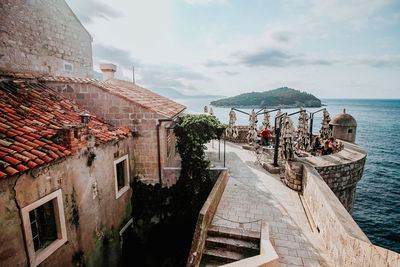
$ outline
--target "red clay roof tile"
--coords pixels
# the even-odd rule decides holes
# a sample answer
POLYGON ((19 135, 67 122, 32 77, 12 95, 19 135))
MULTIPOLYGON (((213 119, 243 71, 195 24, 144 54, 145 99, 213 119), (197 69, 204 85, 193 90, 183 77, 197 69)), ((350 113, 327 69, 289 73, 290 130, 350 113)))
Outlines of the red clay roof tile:
POLYGON ((35 149, 32 149, 30 152, 35 155, 40 156, 38 157, 42 158, 46 156, 46 154, 42 152, 35 149))
POLYGON ((29 170, 29 168, 21 164, 20 164, 16 166, 16 170, 17 169, 22 173, 28 170, 29 170))
POLYGON ((25 149, 21 147, 14 145, 12 145, 9 147, 19 152, 25 151, 25 149))
POLYGON ((186 108, 186 107, 170 99, 164 97, 144 88, 130 82, 116 79, 110 79, 104 82, 100 82, 94 79, 71 78, 56 76, 50 77, 43 77, 39 79, 43 81, 70 83, 89 83, 107 92, 118 96, 130 102, 136 103, 149 110, 160 115, 170 118, 175 116, 186 108))
POLYGON ((33 149, 33 148, 29 146, 19 142, 15 141, 14 144, 20 147, 24 148, 24 149, 29 151, 33 149))
POLYGON ((16 153, 12 156, 15 158, 24 162, 25 163, 31 160, 29 157, 22 155, 18 153, 16 153))
POLYGON ((26 164, 31 168, 33 168, 37 166, 39 165, 35 163, 36 162, 30 161, 26 164))
POLYGON ((41 165, 45 163, 45 162, 37 158, 34 160, 37 164, 41 165))
POLYGON ((45 155, 44 157, 41 157, 44 161, 48 163, 52 161, 54 159, 49 157, 50 156, 45 155))
POLYGON ((24 143, 28 141, 28 140, 20 136, 16 136, 15 139, 16 140, 22 143, 24 143))
POLYGON ((6 152, 10 154, 12 154, 16 153, 16 151, 5 147, 1 147, 0 145, 0 150, 6 152))
POLYGON ((4 156, 3 159, 8 162, 14 165, 16 165, 22 162, 12 157, 8 156, 4 156))
POLYGON ((11 176, 19 172, 19 171, 15 169, 10 166, 9 165, 6 169, 5 167, 5 172, 10 176, 11 176))
POLYGON ((37 156, 26 151, 22 152, 22 154, 26 156, 31 158, 32 159, 36 159, 37 157, 37 156))
POLYGON ((95 136, 95 144, 98 145, 105 142, 119 138, 125 138, 130 135, 129 130, 124 128, 116 128, 109 125, 95 115, 89 112, 65 97, 59 94, 42 84, 20 79, 17 84, 11 80, 4 79, 0 81, 0 160, 8 163, 1 167, 0 165, 0 178, 24 172, 31 168, 71 155, 71 151, 62 145, 55 144, 58 132, 63 126, 80 123, 80 114, 85 113, 89 113, 91 117, 90 123, 88 124, 89 132, 95 136), (24 88, 24 93, 20 93, 19 88, 24 88))
POLYGON ((2 139, 0 139, 0 145, 2 146, 6 146, 7 147, 11 145, 12 143, 6 141, 2 139))

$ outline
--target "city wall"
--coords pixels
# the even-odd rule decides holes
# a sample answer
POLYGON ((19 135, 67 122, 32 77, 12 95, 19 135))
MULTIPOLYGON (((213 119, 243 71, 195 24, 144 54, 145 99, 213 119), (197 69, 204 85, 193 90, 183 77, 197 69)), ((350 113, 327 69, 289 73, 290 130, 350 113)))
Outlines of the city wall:
POLYGON ((332 190, 337 197, 351 215, 353 211, 357 183, 362 177, 367 154, 365 150, 356 144, 342 141, 344 144, 344 149, 336 153, 330 155, 301 158, 301 161, 309 164, 315 168, 331 190, 332 190))
POLYGON ((356 267, 361 266, 386 266, 395 267, 400 266, 400 254, 391 251, 372 244, 350 215, 330 189, 324 180, 316 170, 308 164, 303 164, 303 196, 305 200, 305 204, 310 212, 307 214, 309 219, 313 220, 316 226, 316 230, 321 236, 325 243, 325 248, 328 250, 330 258, 335 262, 335 266, 352 266, 356 267))

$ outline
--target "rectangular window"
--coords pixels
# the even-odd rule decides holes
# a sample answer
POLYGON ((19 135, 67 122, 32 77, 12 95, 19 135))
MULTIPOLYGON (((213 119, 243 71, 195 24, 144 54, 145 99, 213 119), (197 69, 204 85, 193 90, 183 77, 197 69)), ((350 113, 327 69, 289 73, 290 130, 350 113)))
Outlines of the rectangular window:
POLYGON ((61 189, 60 189, 44 197, 21 209, 21 215, 23 223, 25 238, 27 245, 30 266, 37 266, 59 248, 67 241, 66 227, 65 222, 63 205, 61 189))
POLYGON ((68 62, 64 62, 64 70, 70 72, 74 71, 73 70, 73 64, 72 64, 68 62))
POLYGON ((125 161, 120 161, 122 162, 117 163, 116 167, 117 171, 117 182, 118 190, 121 190, 125 185, 125 161))
POLYGON ((126 155, 114 161, 114 169, 115 181, 116 199, 117 199, 123 194, 129 190, 129 166, 128 155, 126 155))
POLYGON ((53 201, 50 201, 29 212, 30 221, 32 232, 32 236, 35 252, 46 247, 50 244, 57 239, 57 232, 55 218, 54 208, 53 201))

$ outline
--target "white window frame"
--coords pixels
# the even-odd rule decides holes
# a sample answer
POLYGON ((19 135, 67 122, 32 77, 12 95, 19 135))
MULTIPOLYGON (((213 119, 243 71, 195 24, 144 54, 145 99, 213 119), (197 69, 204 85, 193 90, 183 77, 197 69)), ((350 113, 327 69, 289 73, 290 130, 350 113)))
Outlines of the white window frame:
POLYGON ((128 154, 124 156, 123 156, 118 159, 114 161, 114 178, 115 184, 116 200, 129 190, 130 187, 129 186, 130 179, 129 174, 129 159, 128 154), (124 163, 125 169, 125 184, 119 191, 118 188, 117 167, 117 164, 123 161, 124 161, 125 161, 125 165, 124 163))
POLYGON ((60 189, 36 201, 21 209, 21 215, 23 223, 24 232, 26 245, 27 247, 30 264, 31 267, 35 267, 41 263, 59 248, 67 242, 67 234, 65 220, 64 210, 62 197, 62 193, 61 189, 60 189), (54 208, 54 212, 58 238, 45 248, 35 251, 34 246, 32 235, 32 231, 31 227, 30 222, 29 212, 41 206, 49 201, 53 201, 54 208))

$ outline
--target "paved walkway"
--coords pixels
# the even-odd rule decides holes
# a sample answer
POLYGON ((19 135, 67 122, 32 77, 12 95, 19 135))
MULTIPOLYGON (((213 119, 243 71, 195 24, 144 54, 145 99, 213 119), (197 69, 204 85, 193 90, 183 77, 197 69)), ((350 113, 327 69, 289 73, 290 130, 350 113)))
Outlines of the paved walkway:
MULTIPOLYGON (((269 223, 271 242, 280 258, 280 266, 334 266, 329 261, 328 255, 324 249, 322 241, 316 232, 312 230, 306 216, 298 193, 290 189, 281 182, 278 175, 269 174, 257 162, 254 152, 242 149, 240 145, 226 142, 226 166, 229 171, 230 178, 212 222, 212 226, 223 226, 233 228, 244 229, 259 232, 261 223, 257 220, 263 219, 269 223)), ((217 167, 223 165, 223 145, 221 141, 221 161, 218 160, 218 142, 214 140, 214 149, 209 143, 207 153, 213 165, 217 167)))

